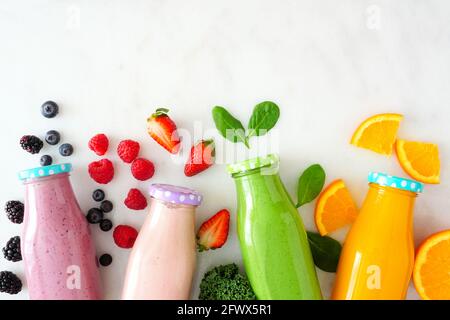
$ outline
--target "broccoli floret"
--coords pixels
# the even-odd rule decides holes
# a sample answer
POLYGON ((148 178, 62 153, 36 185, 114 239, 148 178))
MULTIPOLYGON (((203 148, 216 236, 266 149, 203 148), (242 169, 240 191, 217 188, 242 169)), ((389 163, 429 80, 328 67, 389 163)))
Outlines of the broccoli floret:
POLYGON ((246 276, 239 273, 239 268, 235 263, 231 264, 218 266, 205 273, 200 285, 200 291, 199 300, 255 300, 256 297, 246 276))

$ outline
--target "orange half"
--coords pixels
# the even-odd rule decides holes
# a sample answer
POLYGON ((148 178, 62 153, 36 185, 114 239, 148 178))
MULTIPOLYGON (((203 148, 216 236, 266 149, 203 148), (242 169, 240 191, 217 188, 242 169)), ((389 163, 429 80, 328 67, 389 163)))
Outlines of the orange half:
POLYGON ((440 184, 440 167, 439 150, 437 144, 417 142, 402 140, 397 140, 396 147, 397 156, 402 167, 412 178, 424 183, 435 184, 440 184))
POLYGON ((450 230, 446 230, 435 234, 426 239, 421 245, 418 250, 414 267, 413 278, 416 289, 422 299, 429 300, 450 300, 450 230))
POLYGON ((400 124, 403 119, 403 116, 399 114, 379 114, 371 117, 362 123, 355 132, 351 140, 351 144, 361 148, 365 148, 384 155, 390 155, 392 154, 398 131, 400 124))
POLYGON ((353 223, 357 216, 358 212, 357 208, 353 199, 343 180, 336 180, 329 185, 321 194, 316 204, 315 217, 315 223, 319 232, 322 236, 326 235, 346 225, 353 223))

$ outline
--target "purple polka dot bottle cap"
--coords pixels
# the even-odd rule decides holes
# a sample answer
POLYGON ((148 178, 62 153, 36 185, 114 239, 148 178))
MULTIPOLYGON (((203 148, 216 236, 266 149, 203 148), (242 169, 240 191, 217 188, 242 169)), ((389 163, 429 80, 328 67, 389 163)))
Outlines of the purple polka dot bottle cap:
POLYGON ((151 184, 149 192, 151 197, 156 199, 175 204, 181 204, 197 206, 201 204, 203 198, 201 194, 194 190, 182 187, 175 186, 166 184, 151 184))
POLYGON ((64 164, 58 164, 47 166, 39 167, 21 171, 18 175, 20 180, 25 180, 38 178, 50 176, 64 173, 68 173, 72 171, 72 166, 69 162, 64 164))

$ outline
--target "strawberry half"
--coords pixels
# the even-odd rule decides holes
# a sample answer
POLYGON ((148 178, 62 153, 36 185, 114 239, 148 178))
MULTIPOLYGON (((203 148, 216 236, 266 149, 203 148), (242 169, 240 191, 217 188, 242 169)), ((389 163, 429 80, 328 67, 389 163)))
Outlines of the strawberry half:
POLYGON ((214 162, 215 152, 215 146, 213 140, 201 140, 198 144, 194 145, 191 149, 189 158, 185 166, 184 170, 185 176, 189 177, 193 176, 207 169, 212 166, 214 162))
POLYGON ((227 241, 229 229, 230 214, 228 210, 224 209, 217 213, 212 217, 208 220, 202 224, 197 234, 197 243, 199 252, 205 251, 210 249, 214 249, 221 248, 225 243, 227 241))
POLYGON ((170 110, 163 108, 158 108, 147 121, 148 127, 148 132, 153 139, 159 144, 171 153, 174 154, 178 153, 180 146, 180 139, 178 134, 176 125, 167 114, 170 110))

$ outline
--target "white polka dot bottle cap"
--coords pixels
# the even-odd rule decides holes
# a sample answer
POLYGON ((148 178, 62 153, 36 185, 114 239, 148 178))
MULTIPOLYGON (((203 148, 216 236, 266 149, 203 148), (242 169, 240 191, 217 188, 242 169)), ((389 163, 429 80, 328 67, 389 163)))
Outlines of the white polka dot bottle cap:
POLYGON ((68 163, 64 163, 66 164, 58 164, 47 166, 39 167, 31 169, 21 171, 18 175, 20 180, 25 180, 44 177, 60 174, 65 173, 69 173, 72 169, 72 165, 68 163))
POLYGON ((182 187, 175 186, 166 184, 151 184, 149 192, 152 197, 156 199, 175 204, 181 204, 197 206, 201 204, 203 198, 201 194, 194 190, 182 187))
POLYGON ((278 155, 274 154, 270 154, 263 157, 258 157, 240 162, 228 165, 227 169, 230 174, 240 173, 264 167, 268 167, 279 164, 279 159, 278 155))
POLYGON ((392 176, 383 173, 371 172, 368 177, 369 183, 377 184, 381 186, 385 186, 416 193, 423 193, 424 185, 420 182, 404 178, 392 176))

